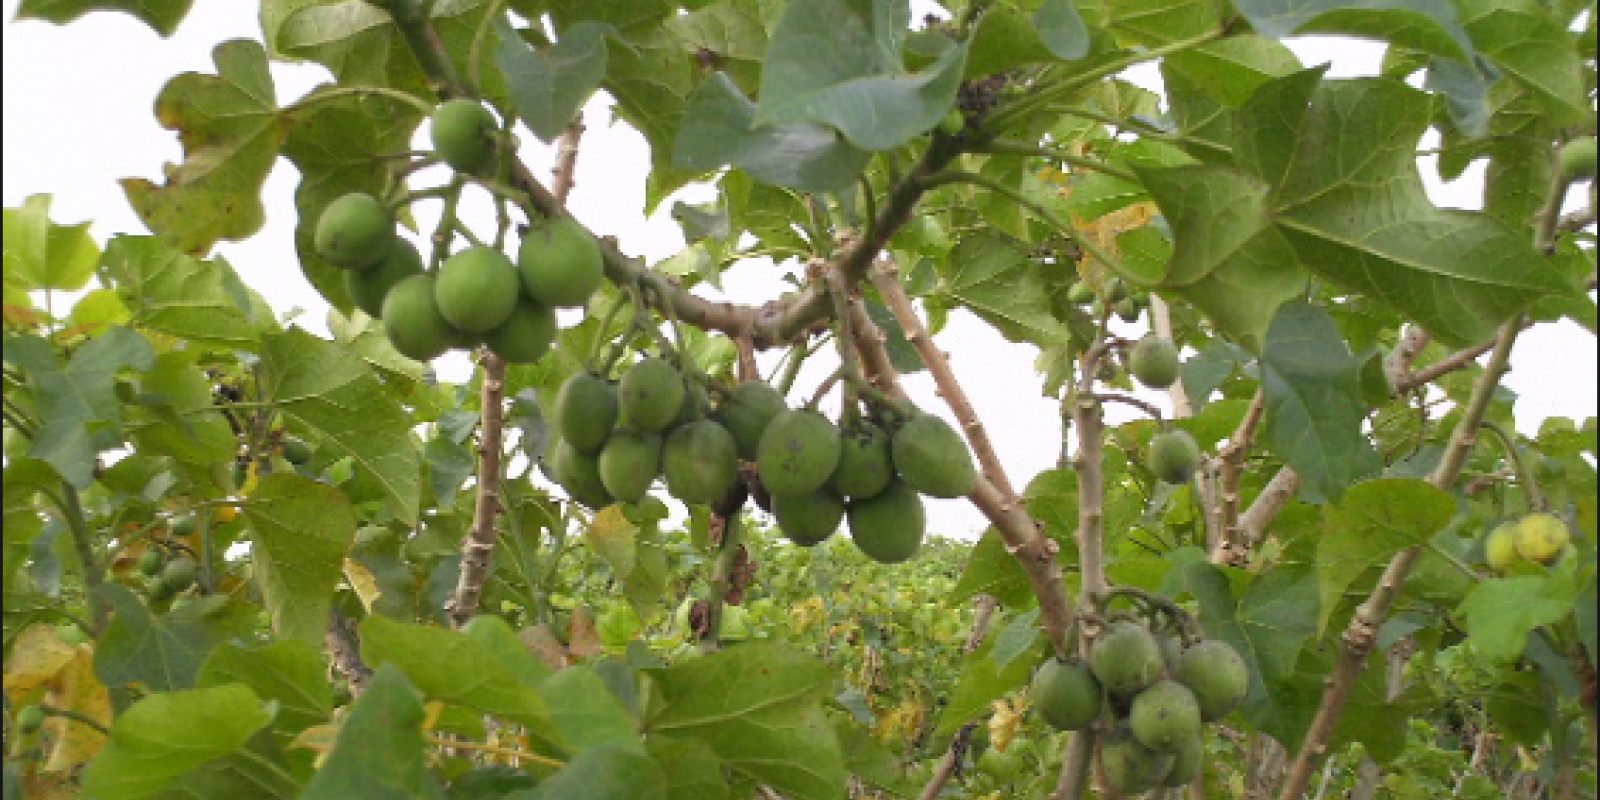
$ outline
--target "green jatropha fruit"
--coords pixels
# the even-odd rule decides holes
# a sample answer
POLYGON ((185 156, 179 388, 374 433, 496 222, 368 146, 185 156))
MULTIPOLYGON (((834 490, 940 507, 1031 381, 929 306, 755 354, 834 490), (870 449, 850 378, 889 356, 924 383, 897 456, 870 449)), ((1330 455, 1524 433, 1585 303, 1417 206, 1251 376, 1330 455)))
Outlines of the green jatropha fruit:
POLYGON ((639 432, 657 432, 666 428, 677 416, 685 397, 686 391, 682 376, 677 369, 665 360, 654 357, 645 357, 628 368, 621 379, 619 387, 620 414, 619 424, 639 432))
POLYGON ((592 373, 583 372, 572 375, 562 386, 555 401, 555 426, 559 434, 577 451, 590 454, 597 453, 610 435, 620 416, 620 403, 617 387, 608 380, 592 373))
POLYGON ((1097 296, 1093 288, 1087 281, 1079 280, 1072 284, 1068 290, 1067 299, 1072 303, 1076 305, 1083 305, 1093 302, 1097 296))
POLYGON ((1150 333, 1138 341, 1129 351, 1128 360, 1129 371, 1142 385, 1154 389, 1167 389, 1177 380, 1180 363, 1179 352, 1172 340, 1150 333))
POLYGON ((1484 543, 1486 560, 1490 567, 1498 573, 1505 573, 1521 557, 1517 551, 1516 540, 1518 525, 1517 521, 1508 521, 1498 525, 1486 538, 1484 543))
POLYGON ((529 296, 544 304, 556 307, 583 307, 604 279, 604 261, 598 242, 570 217, 543 219, 530 228, 521 241, 518 252, 518 265, 523 285, 529 296))
POLYGON ((976 469, 966 443, 959 433, 941 418, 932 414, 918 413, 893 433, 891 441, 892 460, 902 479, 907 484, 918 491, 934 497, 945 498, 962 497, 972 492, 976 484, 976 469))
POLYGON ((1102 688, 1087 665, 1077 660, 1064 660, 1050 656, 1038 667, 1031 682, 1029 696, 1032 707, 1039 712, 1045 722, 1058 731, 1073 731, 1086 729, 1099 715, 1102 704, 1102 688))
POLYGON ((370 194, 356 192, 343 195, 327 205, 321 214, 313 233, 313 248, 324 259, 338 266, 351 269, 363 269, 376 264, 386 256, 397 238, 394 219, 380 201, 370 194))
POLYGON ((1192 692, 1198 704, 1201 720, 1205 722, 1214 722, 1228 715, 1244 701, 1249 688, 1249 670, 1244 660, 1232 646, 1222 640, 1208 639, 1199 642, 1184 650, 1172 672, 1172 677, 1192 692))
POLYGON ((494 151, 493 135, 496 128, 495 116, 481 103, 472 99, 458 98, 443 103, 436 108, 431 118, 430 131, 435 153, 455 171, 475 175, 491 162, 494 151))
POLYGON ((17 713, 13 723, 17 733, 24 735, 31 735, 36 733, 42 728, 46 715, 42 707, 36 704, 31 704, 21 708, 17 713))
POLYGON ((1171 484, 1185 484, 1191 479, 1200 462, 1201 454, 1197 443, 1187 431, 1173 429, 1157 433, 1152 439, 1149 448, 1149 467, 1161 481, 1171 484))
POLYGON ((1205 762, 1205 743, 1203 729, 1199 734, 1176 743, 1171 749, 1174 756, 1174 761, 1168 774, 1158 785, 1162 787, 1179 787, 1188 785, 1201 775, 1205 762))
POLYGON ((1123 698, 1132 697, 1162 677, 1164 663, 1159 644, 1146 628, 1132 621, 1118 621, 1110 624, 1090 648, 1087 661, 1094 675, 1107 692, 1123 698))
POLYGON ((159 575, 165 563, 165 556, 161 549, 153 547, 144 551, 141 555, 138 564, 138 570, 147 576, 159 575))
POLYGON ((1137 740, 1126 723, 1116 727, 1106 735, 1101 744, 1100 762, 1107 781, 1117 791, 1132 794, 1144 792, 1156 787, 1165 781, 1175 762, 1175 754, 1151 749, 1137 740))
POLYGON ((757 450, 757 462, 763 486, 773 495, 804 495, 820 489, 832 475, 839 461, 842 447, 838 430, 826 417, 812 409, 790 409, 777 414, 764 429, 757 450))
POLYGON ((483 340, 489 349, 507 362, 527 364, 535 363, 550 350, 559 334, 559 326, 554 309, 537 303, 521 296, 510 316, 503 323, 483 334, 483 340))
POLYGON ((1136 739, 1147 746, 1157 750, 1171 751, 1176 749, 1180 742, 1198 736, 1202 726, 1201 712, 1195 694, 1184 685, 1172 680, 1160 680, 1139 693, 1133 698, 1128 717, 1131 731, 1136 739))
POLYGON ((505 322, 516 308, 520 292, 516 268, 504 254, 491 247, 474 245, 446 258, 436 276, 435 297, 441 314, 456 328, 475 334, 485 333, 505 322))
POLYGON ((741 459, 754 462, 757 458, 759 442, 767 424, 780 413, 787 409, 783 395, 765 381, 747 381, 736 386, 725 395, 713 415, 715 419, 726 427, 736 440, 741 459))
POLYGON ((1516 552, 1523 558, 1546 565, 1554 563, 1560 556, 1570 541, 1570 531, 1564 520, 1550 513, 1536 512, 1525 516, 1518 522, 1514 540, 1516 552))
POLYGON ((883 490, 895 476, 890 450, 890 437, 877 423, 864 419, 858 419, 841 430, 841 452, 839 461, 827 484, 832 490, 845 497, 853 499, 867 499, 883 490))
POLYGON ((1116 302, 1113 306, 1113 310, 1122 321, 1129 323, 1136 322, 1140 317, 1143 310, 1134 297, 1128 296, 1116 302))
POLYGON ((667 426, 667 430, 674 430, 689 423, 706 418, 711 406, 710 397, 704 386, 698 381, 685 376, 684 382, 685 388, 685 395, 678 412, 671 423, 667 426))
POLYGON ((1570 181, 1595 178, 1600 160, 1600 152, 1597 152, 1597 142, 1595 137, 1589 136, 1569 141, 1562 146, 1559 156, 1559 174, 1564 179, 1570 181))
POLYGON ((837 531, 843 520, 846 506, 844 500, 830 489, 823 488, 810 493, 798 495, 773 495, 772 500, 772 511, 782 534, 797 545, 811 547, 824 541, 837 531))
POLYGON ((192 585, 196 579, 198 572, 198 566, 195 560, 187 556, 179 556, 172 559, 165 564, 160 574, 161 581, 175 591, 180 592, 192 585))
POLYGON ((374 318, 381 317, 383 302, 389 290, 402 279, 424 272, 423 260, 416 246, 407 240, 397 237, 386 256, 370 268, 357 270, 343 270, 342 275, 346 290, 355 306, 374 318))
POLYGON ((670 433, 665 442, 662 459, 667 488, 670 494, 687 503, 713 503, 725 497, 738 479, 739 463, 736 444, 731 434, 718 423, 708 418, 681 425, 670 433))
POLYGON ((401 280, 386 295, 381 315, 391 344, 403 355, 419 361, 432 360, 458 344, 462 333, 440 313, 435 297, 434 276, 427 274, 417 274, 401 280))
POLYGON ((918 492, 902 481, 897 480, 873 497, 848 503, 846 515, 851 536, 858 549, 873 560, 887 564, 899 563, 910 559, 919 549, 926 532, 926 515, 922 500, 918 492))
POLYGON ((600 477, 608 493, 618 500, 629 502, 637 502, 643 499, 661 468, 663 441, 659 433, 624 429, 614 430, 601 450, 598 459, 600 477))
POLYGON ((569 492, 572 498, 592 509, 599 509, 611 504, 615 500, 605 486, 600 474, 597 454, 587 454, 572 446, 570 442, 558 437, 551 444, 548 456, 548 466, 552 478, 569 492))
POLYGON ((310 445, 303 440, 295 437, 285 437, 280 444, 282 454, 285 460, 292 465, 303 465, 309 462, 314 454, 310 445))

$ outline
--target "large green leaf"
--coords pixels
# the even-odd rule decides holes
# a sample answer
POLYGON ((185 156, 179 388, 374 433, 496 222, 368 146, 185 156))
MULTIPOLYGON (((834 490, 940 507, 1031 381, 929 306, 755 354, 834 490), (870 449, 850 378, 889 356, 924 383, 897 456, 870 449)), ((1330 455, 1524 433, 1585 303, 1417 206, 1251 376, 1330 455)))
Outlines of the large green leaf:
POLYGON ((986 320, 1010 340, 1045 345, 1065 341, 1067 332, 1050 311, 1050 285, 1066 281, 1071 271, 1036 263, 1029 259, 1026 245, 1012 237, 991 233, 977 233, 965 237, 954 249, 940 271, 940 289, 986 320), (1045 274, 1053 269, 1055 274, 1045 274))
POLYGON ((1337 501, 1345 488, 1382 468, 1376 450, 1361 428, 1366 415, 1361 393, 1361 367, 1372 356, 1353 356, 1333 320, 1321 308, 1302 303, 1283 305, 1268 332, 1260 360, 1265 408, 1264 435, 1276 453, 1301 474, 1304 490, 1312 497, 1337 501))
POLYGON ((393 97, 368 94, 336 95, 340 88, 326 84, 313 90, 286 111, 293 124, 283 145, 283 152, 299 173, 300 181, 295 192, 295 207, 298 217, 295 232, 295 248, 303 274, 330 304, 349 314, 352 307, 344 286, 344 270, 322 259, 313 245, 314 230, 324 207, 346 193, 361 192, 383 197, 393 181, 388 168, 395 154, 408 150, 422 114, 418 107, 393 97))
POLYGON ((348 499, 335 487, 294 474, 281 473, 265 476, 242 509, 253 541, 252 564, 275 633, 281 638, 320 643, 327 634, 333 593, 342 576, 342 561, 354 538, 357 519, 348 499))
POLYGON ((854 146, 871 151, 892 149, 937 125, 952 105, 962 76, 967 50, 965 43, 952 47, 922 71, 906 74, 901 63, 901 44, 910 14, 904 0, 797 0, 786 7, 773 32, 763 72, 755 123, 759 125, 809 123, 824 123, 838 129, 854 146))
POLYGON ((561 670, 543 681, 538 692, 547 699, 550 715, 563 739, 575 753, 603 746, 644 753, 644 745, 640 738, 637 723, 594 670, 586 666, 578 665, 561 670))
POLYGON ((1253 93, 1265 83, 1300 71, 1304 68, 1293 52, 1276 40, 1251 34, 1240 34, 1231 36, 1176 53, 1162 60, 1163 70, 1182 75, 1215 100, 1229 107, 1236 108, 1244 104, 1253 93))
POLYGON ((542 781, 537 787, 512 794, 507 800, 666 800, 668 783, 666 772, 658 762, 639 750, 607 745, 583 751, 559 771, 542 781))
POLYGON ((811 123, 753 125, 756 107, 723 72, 710 75, 689 98, 684 121, 673 150, 673 162, 680 168, 695 172, 707 172, 728 164, 744 170, 761 182, 807 191, 835 191, 851 185, 867 163, 869 154, 844 141, 831 128, 811 123))
POLYGON ((154 364, 154 352, 146 338, 129 328, 115 325, 79 348, 64 368, 47 340, 31 336, 9 337, 4 360, 21 368, 32 388, 42 424, 27 450, 28 456, 49 463, 63 478, 79 489, 87 488, 93 480, 96 453, 121 445, 124 440, 121 406, 116 397, 115 380, 123 370, 147 370, 154 364))
POLYGON ((1469 0, 1461 4, 1465 26, 1480 53, 1534 93, 1556 124, 1573 124, 1584 118, 1592 118, 1594 112, 1587 101, 1583 81, 1584 70, 1581 57, 1575 45, 1576 39, 1543 5, 1532 0, 1509 2, 1505 0, 1469 0))
POLYGON ((597 23, 579 23, 563 30, 560 41, 538 50, 531 48, 503 18, 498 21, 496 31, 499 42, 496 59, 507 80, 512 107, 533 133, 546 143, 554 141, 605 78, 608 50, 605 39, 610 26, 597 23))
POLYGON ((1463 60, 1470 60, 1474 48, 1457 14, 1456 4, 1447 0, 1278 0, 1237 0, 1234 4, 1258 33, 1275 38, 1312 33, 1339 34, 1383 40, 1421 51, 1463 60))
POLYGON ((622 45, 611 50, 604 88, 616 100, 619 115, 643 135, 651 147, 652 165, 646 188, 646 210, 653 210, 660 201, 690 180, 694 173, 673 165, 673 150, 680 128, 685 122, 688 99, 695 87, 697 68, 690 54, 670 26, 661 25, 623 31, 622 45))
POLYGON ((1583 587, 1571 574, 1552 574, 1518 575, 1490 579, 1478 584, 1468 595, 1456 612, 1476 651, 1494 662, 1510 662, 1522 655, 1534 629, 1560 621, 1571 614, 1583 587))
POLYGON ((1209 0, 1116 0, 1099 4, 1100 19, 1097 23, 1113 32, 1119 40, 1146 46, 1155 46, 1193 38, 1221 28, 1223 21, 1220 14, 1221 6, 1209 0))
POLYGON ((426 717, 422 695, 394 664, 378 665, 372 679, 341 725, 334 747, 302 793, 301 800, 442 800, 446 796, 436 776, 429 768, 428 751, 423 727, 426 717))
POLYGON ((1090 51, 1091 37, 1088 29, 1073 0, 1043 0, 1032 18, 1037 30, 1039 40, 1056 57, 1066 60, 1076 60, 1084 58, 1090 51))
POLYGON ((970 551, 958 581, 944 601, 947 606, 954 607, 979 594, 989 594, 1008 607, 1020 607, 1032 602, 1034 598, 1026 575, 1017 559, 1007 551, 1007 545, 994 528, 988 528, 970 551))
POLYGON ((388 499, 394 516, 408 523, 416 523, 420 496, 420 450, 410 430, 413 424, 409 416, 358 355, 298 329, 263 337, 261 393, 292 421, 318 433, 323 447, 353 459, 358 467, 357 481, 372 481, 388 499))
POLYGON ((1314 70, 1266 84, 1242 110, 1236 128, 1244 134, 1234 148, 1242 166, 1270 186, 1268 205, 1275 223, 1307 269, 1334 282, 1382 300, 1427 328, 1437 339, 1460 345, 1481 341, 1540 296, 1574 291, 1560 274, 1542 265, 1527 233, 1485 214, 1441 209, 1430 203, 1416 169, 1414 150, 1431 117, 1426 96, 1398 81, 1380 78, 1322 82, 1314 70))
POLYGON ((103 584, 99 590, 102 598, 113 612, 112 621, 98 640, 95 662, 96 676, 109 687, 140 684, 154 692, 193 688, 201 664, 217 644, 239 635, 253 625, 255 613, 231 605, 227 596, 214 595, 201 598, 159 617, 153 616, 137 596, 121 584, 103 584))
POLYGON ((1387 564, 1397 552, 1425 543, 1450 521, 1456 510, 1456 502, 1448 493, 1422 480, 1410 479, 1381 479, 1361 483, 1351 488, 1337 505, 1329 508, 1317 542, 1317 568, 1320 604, 1319 628, 1326 629, 1331 615, 1339 606, 1347 589, 1370 571, 1387 564))
POLYGON ((53 197, 47 194, 29 196, 20 207, 5 209, 3 213, 3 238, 0 242, 0 249, 3 253, 4 281, 8 288, 22 291, 49 290, 77 291, 85 286, 99 258, 99 249, 89 234, 87 222, 74 225, 58 225, 49 219, 49 208, 53 197))
POLYGON ((458 704, 524 724, 536 735, 560 743, 549 711, 541 695, 517 677, 486 645, 462 633, 441 628, 398 622, 374 615, 359 626, 363 656, 370 665, 393 663, 430 698, 458 704))
POLYGON ((239 751, 254 733, 267 725, 273 716, 249 687, 237 683, 209 688, 151 694, 138 701, 118 717, 105 747, 88 768, 83 787, 88 796, 110 800, 134 800, 161 790, 176 779, 208 762, 239 751))
POLYGON ((156 237, 120 235, 109 241, 102 263, 116 285, 117 295, 132 315, 130 323, 199 343, 249 350, 258 349, 261 334, 276 327, 270 308, 260 296, 245 286, 235 270, 221 257, 203 261, 179 251, 156 237))
POLYGON ((23 0, 17 11, 17 19, 40 19, 59 24, 64 24, 75 20, 87 13, 98 10, 121 11, 131 15, 144 22, 164 37, 171 35, 193 5, 193 0, 23 0))
POLYGON ((275 724, 278 729, 293 733, 327 721, 333 710, 333 695, 321 649, 298 641, 282 641, 260 646, 226 643, 216 647, 200 668, 197 681, 200 688, 237 684, 248 686, 258 697, 279 703, 275 724))
POLYGON ((783 5, 782 0, 721 0, 683 15, 673 17, 668 23, 686 48, 704 58, 714 57, 718 68, 726 72, 746 94, 756 92, 769 40, 769 31, 783 5))
POLYGON ((833 682, 832 670, 815 658, 774 644, 750 643, 654 672, 664 704, 647 722, 647 730, 674 737, 699 740, 710 747, 734 771, 800 800, 830 800, 844 795, 846 778, 840 746, 820 706, 821 695, 833 682))
POLYGON ((730 788, 722 772, 722 762, 708 746, 696 740, 679 740, 657 736, 648 743, 649 753, 657 762, 671 767, 667 772, 666 796, 668 800, 729 800, 730 788))
POLYGON ((156 117, 164 127, 178 131, 185 151, 185 162, 168 171, 164 187, 139 178, 125 178, 121 182, 130 202, 152 232, 179 251, 198 256, 208 252, 219 239, 238 241, 257 233, 266 219, 259 194, 287 131, 287 121, 279 112, 264 48, 253 40, 235 40, 219 44, 213 53, 218 72, 215 76, 192 73, 181 74, 168 83, 156 101, 156 117))

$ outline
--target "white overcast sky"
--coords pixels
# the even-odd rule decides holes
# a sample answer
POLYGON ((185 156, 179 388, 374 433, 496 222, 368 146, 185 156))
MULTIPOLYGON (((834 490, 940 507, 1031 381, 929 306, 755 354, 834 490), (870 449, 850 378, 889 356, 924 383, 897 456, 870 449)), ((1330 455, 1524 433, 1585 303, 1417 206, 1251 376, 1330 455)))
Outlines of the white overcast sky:
MULTIPOLYGON (((151 109, 165 81, 184 71, 214 74, 210 50, 228 38, 260 38, 254 3, 198 2, 172 38, 164 40, 128 15, 98 12, 63 27, 35 21, 13 22, 19 0, 4 0, 3 202, 15 208, 32 194, 53 195, 52 218, 59 223, 92 222, 91 233, 101 242, 118 233, 146 233, 115 181, 133 175, 160 182, 163 163, 182 160, 177 137, 157 124, 151 109)), ((1039 396, 1033 348, 1008 344, 989 327, 961 311, 939 337, 1019 489, 1033 475, 1056 464, 1061 430, 1055 401, 1039 396)), ((652 219, 643 217, 643 181, 649 161, 643 139, 623 124, 611 124, 603 96, 589 106, 576 187, 569 204, 575 214, 596 231, 617 236, 625 252, 656 262, 684 246, 677 224, 666 214, 670 199, 652 219)), ((1507 385, 1520 394, 1518 429, 1532 433, 1546 416, 1588 417, 1596 410, 1596 340, 1574 325, 1543 325, 1520 338, 1507 385)), ((306 310, 297 322, 324 335, 326 305, 299 273, 293 246, 295 170, 282 159, 265 184, 266 227, 246 242, 221 244, 218 249, 281 314, 296 306, 306 310)), ((1291 42, 1307 66, 1332 61, 1334 77, 1374 73, 1381 49, 1368 43, 1321 39, 1291 42)), ((782 291, 777 269, 762 263, 732 268, 724 282, 728 298, 758 305, 782 291)), ((932 530, 948 535, 973 535, 987 524, 966 501, 931 501, 932 530)), ((273 64, 279 102, 286 104, 329 77, 321 66, 273 64)), ((1463 208, 1476 208, 1481 187, 1478 169, 1450 186, 1440 187, 1424 166, 1436 203, 1463 208)), ((925 374, 908 377, 906 384, 920 404, 948 416, 925 374)), ((537 172, 548 174, 551 150, 525 135, 523 154, 537 172)), ((447 357, 438 364, 447 379, 460 380, 467 369, 464 359, 447 357)), ((713 199, 713 192, 699 186, 674 198, 697 202, 713 199)), ((822 362, 802 375, 802 385, 812 385, 831 369, 822 362)), ((1151 68, 1129 76, 1149 85, 1157 79, 1151 68)), ((1129 418, 1125 408, 1108 409, 1113 422, 1129 418)), ((927 4, 915 1, 919 16, 927 4)))

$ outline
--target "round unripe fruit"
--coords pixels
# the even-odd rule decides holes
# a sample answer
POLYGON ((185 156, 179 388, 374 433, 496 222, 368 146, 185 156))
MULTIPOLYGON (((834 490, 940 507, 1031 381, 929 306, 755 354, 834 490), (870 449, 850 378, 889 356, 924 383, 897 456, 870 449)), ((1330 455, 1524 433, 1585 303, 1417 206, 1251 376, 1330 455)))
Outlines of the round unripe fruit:
POLYGON ((472 174, 476 173, 489 163, 494 152, 492 135, 497 123, 492 113, 480 103, 474 100, 457 98, 443 103, 435 111, 431 119, 430 132, 436 154, 455 171, 472 174))
POLYGON ((489 349, 507 362, 528 364, 535 363, 549 351, 559 333, 559 326, 554 310, 521 296, 509 317, 501 324, 485 333, 482 340, 489 349))
POLYGON ((749 381, 740 384, 728 392, 712 417, 725 426, 735 438, 741 459, 755 462, 761 437, 768 423, 787 408, 784 398, 774 387, 762 381, 749 381))
POLYGON ((349 193, 338 198, 326 206, 318 220, 313 236, 313 246, 318 255, 337 266, 354 269, 362 269, 376 264, 387 256, 396 238, 393 218, 377 198, 365 193, 349 193))
POLYGON ((284 459, 293 465, 299 466, 310 462, 314 454, 312 448, 303 440, 293 437, 285 437, 281 443, 281 450, 284 459))
POLYGON ((161 550, 153 548, 142 552, 138 562, 138 568, 140 572, 148 576, 153 576, 160 573, 165 563, 164 555, 161 550))
POLYGON ((1125 297, 1114 304, 1113 310, 1122 321, 1130 323, 1135 322, 1139 319, 1143 309, 1132 296, 1125 297))
POLYGON ((830 489, 824 488, 810 493, 798 495, 773 495, 772 500, 772 511, 783 535, 796 544, 807 547, 813 546, 824 541, 837 531, 843 519, 846 508, 845 502, 830 489))
POLYGON ((441 266, 435 280, 435 297, 440 313, 457 329, 477 334, 485 333, 497 327, 509 319, 517 304, 520 286, 516 268, 501 252, 486 246, 472 246, 447 258, 441 266))
POLYGON ((554 307, 582 307, 604 279, 604 263, 598 243, 572 219, 563 217, 550 220, 531 228, 519 244, 518 266, 523 285, 529 296, 542 303, 554 307))
POLYGON ((1102 692, 1098 681, 1088 667, 1079 661, 1065 661, 1052 657, 1041 664, 1033 676, 1030 691, 1031 703, 1047 724, 1058 731, 1073 731, 1085 729, 1098 717, 1102 703, 1102 692))
POLYGON ((1186 431, 1175 429, 1158 433, 1152 438, 1149 449, 1149 466, 1159 479, 1170 484, 1185 484, 1191 479, 1200 462, 1200 450, 1194 438, 1186 431))
POLYGON ((673 430, 665 442, 662 459, 668 493, 687 503, 712 503, 723 499, 738 479, 738 457, 736 444, 731 434, 715 421, 705 419, 685 424, 673 430))
POLYGON ((1157 750, 1174 750, 1181 742, 1200 735, 1202 724, 1200 708, 1195 694, 1183 684, 1170 680, 1160 680, 1134 697, 1129 714, 1130 729, 1136 739, 1147 746, 1157 750))
POLYGON ((991 747, 984 750, 978 759, 977 765, 979 769, 1000 781, 1010 781, 1017 777, 1025 766, 1023 758, 1014 748, 1003 751, 991 747))
POLYGON ((1560 174, 1562 178, 1569 181, 1595 178, 1600 157, 1597 153, 1597 145, 1596 138, 1591 136, 1570 141, 1563 145, 1559 156, 1560 174))
POLYGON ((963 438, 941 418, 930 414, 918 414, 906 422, 894 433, 891 441, 892 459, 905 483, 922 493, 941 498, 954 498, 969 494, 976 484, 976 470, 970 453, 963 438))
POLYGON ((552 477, 565 488, 574 499, 592 509, 600 509, 613 503, 614 499, 607 489, 600 475, 597 456, 581 452, 562 439, 557 439, 552 445, 548 458, 548 463, 552 477))
POLYGON ((857 547, 870 558, 881 563, 899 563, 911 558, 919 549, 926 532, 926 517, 921 498, 916 491, 902 481, 896 480, 874 497, 849 503, 847 507, 847 518, 851 536, 857 547))
POLYGON ((658 433, 620 429, 613 432, 600 452, 598 463, 600 477, 608 493, 616 499, 628 502, 637 502, 644 497, 661 468, 662 438, 658 433))
POLYGON ((1106 297, 1107 302, 1113 305, 1121 302, 1129 297, 1129 288, 1126 282, 1117 278, 1111 278, 1106 285, 1107 294, 1106 297))
POLYGON ((854 499, 867 499, 882 491, 895 476, 890 450, 890 437, 880 426, 868 420, 858 420, 841 432, 841 452, 839 462, 829 480, 828 486, 840 495, 854 499))
POLYGON ((675 419, 685 398, 686 391, 682 377, 676 368, 661 358, 648 357, 636 362, 624 374, 619 384, 620 424, 640 432, 654 432, 663 430, 675 419))
POLYGON ((1175 680, 1189 689, 1197 702, 1201 720, 1205 722, 1214 722, 1228 715, 1244 701, 1249 688, 1249 670, 1244 660, 1232 646, 1220 640, 1203 640, 1184 650, 1172 672, 1175 680))
POLYGON ((374 318, 381 317, 383 302, 389 290, 397 283, 407 277, 423 273, 424 267, 421 255, 415 246, 408 241, 397 237, 386 256, 368 269, 343 271, 343 279, 346 290, 355 306, 374 318))
POLYGON ((171 560, 165 565, 160 574, 160 580, 176 591, 182 591, 194 583, 198 570, 196 562, 187 556, 180 556, 171 560))
POLYGON ((1067 299, 1072 303, 1076 305, 1082 305, 1093 302, 1097 297, 1093 289, 1088 282, 1080 280, 1071 285, 1067 294, 1067 299))
POLYGON ((1102 768, 1108 783, 1117 790, 1126 793, 1144 792, 1161 784, 1170 772, 1175 761, 1175 754, 1156 751, 1139 742, 1132 734, 1127 725, 1120 725, 1108 734, 1102 743, 1100 756, 1102 768))
POLYGON ((1162 787, 1175 787, 1186 786, 1198 778, 1203 770, 1205 761, 1205 751, 1204 734, 1203 732, 1177 743, 1170 749, 1174 756, 1174 761, 1166 777, 1158 785, 1162 787))
POLYGON ((611 382, 591 373, 577 373, 567 380, 558 392, 555 407, 555 424, 560 435, 573 448, 582 453, 598 453, 618 421, 620 410, 617 388, 611 382))
POLYGON ((1177 380, 1179 368, 1179 352, 1171 340, 1152 334, 1144 337, 1130 349, 1128 362, 1129 370, 1135 379, 1145 386, 1154 389, 1166 389, 1177 380))
POLYGON ((382 316, 391 344, 402 354, 419 361, 429 361, 446 352, 459 341, 460 332, 443 317, 436 303, 433 276, 420 273, 404 279, 394 285, 385 298, 382 316))
POLYGON ((39 731, 45 719, 45 713, 39 705, 28 705, 19 710, 15 718, 15 727, 18 733, 25 735, 30 735, 39 731))
POLYGON ((1159 644, 1146 628, 1134 622, 1120 621, 1111 624, 1094 643, 1088 654, 1089 665, 1094 675, 1107 692, 1122 697, 1130 697, 1145 689, 1161 677, 1164 664, 1159 644))
POLYGON ((815 491, 824 485, 836 469, 842 448, 838 430, 825 416, 811 409, 793 409, 780 412, 764 429, 757 451, 757 460, 763 485, 773 495, 803 495, 815 491))
POLYGON ((1518 523, 1514 539, 1516 552, 1525 559, 1547 565, 1555 562, 1570 541, 1570 532, 1565 522, 1553 514, 1539 512, 1527 515, 1518 523))
POLYGON ((1497 572, 1504 573, 1520 558, 1516 545, 1518 525, 1517 521, 1508 521, 1497 526, 1486 538, 1484 543, 1486 560, 1490 567, 1497 572))

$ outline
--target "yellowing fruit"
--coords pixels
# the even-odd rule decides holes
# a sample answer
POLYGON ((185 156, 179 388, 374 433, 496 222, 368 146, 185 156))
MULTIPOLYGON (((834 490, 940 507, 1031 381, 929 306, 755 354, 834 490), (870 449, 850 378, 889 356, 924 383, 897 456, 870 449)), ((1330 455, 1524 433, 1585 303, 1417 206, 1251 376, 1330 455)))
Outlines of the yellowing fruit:
POLYGON ((1534 513, 1526 516, 1517 524, 1514 540, 1516 553, 1523 558, 1543 564, 1554 563, 1570 541, 1570 532, 1564 520, 1549 513, 1534 513))

